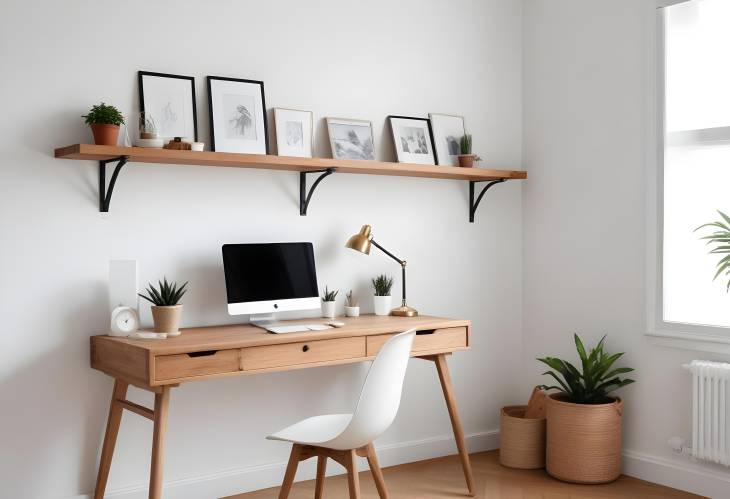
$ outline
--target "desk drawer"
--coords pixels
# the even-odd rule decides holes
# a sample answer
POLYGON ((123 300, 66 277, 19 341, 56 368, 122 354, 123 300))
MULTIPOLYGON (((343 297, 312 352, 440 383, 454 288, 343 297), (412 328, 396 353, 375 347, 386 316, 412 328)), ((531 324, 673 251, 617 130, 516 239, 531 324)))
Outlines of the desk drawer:
MULTIPOLYGON (((412 353, 448 351, 459 348, 465 348, 467 345, 467 327, 456 327, 423 331, 419 331, 414 340, 412 353)), ((367 356, 374 356, 394 334, 367 336, 367 356)))
POLYGON ((158 381, 233 372, 239 371, 239 348, 230 350, 225 350, 198 352, 183 354, 156 356, 155 361, 155 380, 158 381))
POLYGON ((358 338, 346 338, 292 343, 245 348, 242 352, 243 371, 273 368, 362 357, 365 357, 366 348, 365 337, 358 338))

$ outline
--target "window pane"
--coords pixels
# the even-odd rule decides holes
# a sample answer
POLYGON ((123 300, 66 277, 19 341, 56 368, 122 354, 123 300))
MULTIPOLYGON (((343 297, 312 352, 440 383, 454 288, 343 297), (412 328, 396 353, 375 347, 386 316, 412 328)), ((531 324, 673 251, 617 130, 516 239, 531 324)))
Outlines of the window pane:
POLYGON ((719 219, 718 209, 730 215, 730 145, 706 145, 690 147, 669 147, 665 152, 664 201, 664 243, 663 247, 664 269, 664 321, 723 326, 730 327, 730 296, 725 289, 728 280, 721 275, 714 283, 715 264, 722 256, 707 254, 710 249, 700 237, 713 231, 693 232, 700 225, 719 219))
POLYGON ((676 131, 730 126, 730 65, 727 60, 730 47, 730 0, 694 0, 666 8, 666 59, 665 63, 666 85, 666 127, 669 132, 676 131))

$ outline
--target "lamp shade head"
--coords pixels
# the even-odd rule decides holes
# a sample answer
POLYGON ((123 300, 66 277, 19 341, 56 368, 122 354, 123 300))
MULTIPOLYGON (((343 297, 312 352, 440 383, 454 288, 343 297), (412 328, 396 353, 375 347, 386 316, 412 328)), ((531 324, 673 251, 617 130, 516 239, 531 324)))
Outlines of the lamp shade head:
POLYGON ((349 248, 368 255, 370 251, 371 247, 371 227, 368 225, 363 225, 358 234, 356 234, 349 238, 345 246, 349 248))

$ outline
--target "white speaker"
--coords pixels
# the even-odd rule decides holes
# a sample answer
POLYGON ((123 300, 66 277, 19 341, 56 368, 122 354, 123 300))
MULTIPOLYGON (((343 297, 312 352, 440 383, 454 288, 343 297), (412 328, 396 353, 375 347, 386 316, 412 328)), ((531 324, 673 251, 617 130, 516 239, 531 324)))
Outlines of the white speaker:
POLYGON ((138 311, 138 269, 136 260, 111 260, 109 263, 109 299, 110 311, 120 306, 124 306, 131 307, 138 311))

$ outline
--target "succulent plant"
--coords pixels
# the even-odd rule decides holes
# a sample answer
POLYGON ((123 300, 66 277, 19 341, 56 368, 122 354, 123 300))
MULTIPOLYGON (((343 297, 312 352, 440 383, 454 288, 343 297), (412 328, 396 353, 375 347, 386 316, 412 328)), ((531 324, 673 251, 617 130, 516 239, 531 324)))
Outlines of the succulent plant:
POLYGON ((372 283, 376 296, 390 296, 393 283, 393 278, 383 274, 372 279, 372 283))
POLYGON ((156 306, 174 306, 178 305, 181 298, 187 291, 186 287, 188 283, 187 281, 181 286, 174 282, 169 284, 165 277, 162 281, 158 281, 159 288, 156 288, 150 283, 146 289, 148 295, 139 294, 140 297, 152 303, 156 306))

